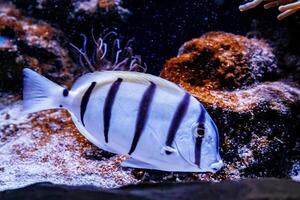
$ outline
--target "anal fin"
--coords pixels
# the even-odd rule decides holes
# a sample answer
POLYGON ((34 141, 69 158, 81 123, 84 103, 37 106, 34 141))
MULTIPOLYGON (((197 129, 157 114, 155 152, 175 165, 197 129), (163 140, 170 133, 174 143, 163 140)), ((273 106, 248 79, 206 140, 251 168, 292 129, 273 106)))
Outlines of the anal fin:
POLYGON ((138 168, 145 169, 158 169, 152 165, 148 163, 143 162, 132 158, 130 158, 126 160, 121 163, 121 166, 124 167, 138 168))

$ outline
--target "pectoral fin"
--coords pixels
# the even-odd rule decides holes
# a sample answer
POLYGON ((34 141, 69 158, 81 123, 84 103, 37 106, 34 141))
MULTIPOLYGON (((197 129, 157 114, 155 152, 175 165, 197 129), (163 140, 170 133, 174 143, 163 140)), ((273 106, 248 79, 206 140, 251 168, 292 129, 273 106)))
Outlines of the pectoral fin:
POLYGON ((122 162, 121 165, 123 167, 141 168, 144 169, 158 169, 152 165, 148 163, 143 162, 132 158, 129 158, 129 159, 122 162))

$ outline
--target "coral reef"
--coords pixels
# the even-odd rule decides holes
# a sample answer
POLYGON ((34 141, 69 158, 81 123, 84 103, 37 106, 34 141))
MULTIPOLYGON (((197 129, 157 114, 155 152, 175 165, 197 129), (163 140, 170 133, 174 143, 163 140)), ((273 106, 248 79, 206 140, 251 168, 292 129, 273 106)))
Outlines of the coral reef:
POLYGON ((288 177, 294 161, 298 159, 299 151, 299 139, 296 133, 299 129, 300 91, 295 83, 283 80, 278 73, 278 68, 271 50, 265 42, 254 39, 248 39, 244 37, 220 32, 214 32, 206 34, 199 38, 187 42, 180 48, 178 56, 167 61, 162 71, 161 76, 179 84, 190 92, 206 105, 213 118, 218 125, 221 136, 222 154, 226 164, 224 171, 219 173, 218 178, 233 179, 240 177, 267 176, 288 177))
POLYGON ((70 59, 68 50, 61 46, 60 39, 64 36, 61 32, 44 22, 35 20, 22 16, 19 10, 14 7, 15 6, 1 4, 0 11, 0 31, 1 35, 0 52, 0 89, 5 90, 18 90, 21 86, 22 74, 22 69, 25 65, 36 70, 61 84, 67 85, 69 86, 72 82, 74 77, 73 75, 75 70, 73 61, 70 59))
POLYGON ((296 0, 254 0, 244 4, 239 7, 240 11, 245 11, 254 8, 264 2, 269 2, 264 5, 265 10, 266 9, 269 9, 273 7, 279 6, 279 11, 281 12, 283 12, 276 17, 278 18, 276 19, 281 20, 297 12, 300 8, 300 1, 298 0, 294 1, 296 0))

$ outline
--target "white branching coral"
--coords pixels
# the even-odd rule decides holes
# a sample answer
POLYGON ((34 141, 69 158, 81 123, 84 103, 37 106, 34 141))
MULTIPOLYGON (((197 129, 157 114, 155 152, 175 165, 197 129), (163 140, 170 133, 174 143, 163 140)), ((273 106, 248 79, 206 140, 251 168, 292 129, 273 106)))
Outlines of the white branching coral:
POLYGON ((300 8, 300 0, 294 1, 296 0, 254 0, 252 1, 242 5, 239 7, 240 11, 245 11, 256 7, 262 3, 265 2, 267 3, 264 6, 265 9, 268 9, 274 7, 279 6, 278 10, 282 13, 277 16, 278 20, 281 20, 297 12, 300 8))

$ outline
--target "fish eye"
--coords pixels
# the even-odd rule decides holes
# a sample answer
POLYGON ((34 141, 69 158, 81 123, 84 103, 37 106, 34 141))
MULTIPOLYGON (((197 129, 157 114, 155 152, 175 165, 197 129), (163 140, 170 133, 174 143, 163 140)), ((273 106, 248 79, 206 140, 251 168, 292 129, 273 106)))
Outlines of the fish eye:
POLYGON ((205 128, 203 123, 202 125, 200 124, 201 125, 197 127, 196 136, 197 137, 203 138, 205 133, 205 128))
POLYGON ((197 138, 203 138, 205 133, 205 128, 204 123, 201 123, 197 122, 193 124, 192 127, 192 131, 196 139, 197 138))

